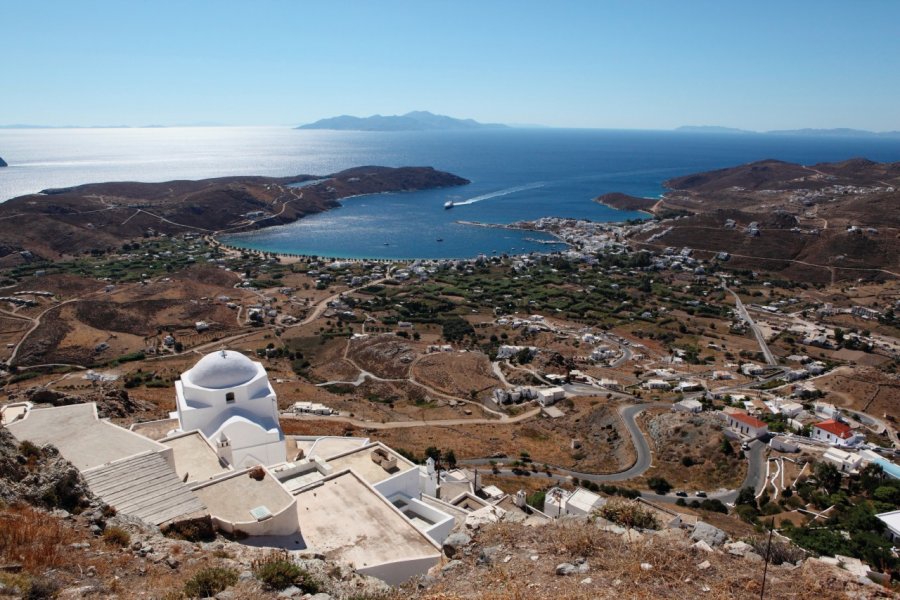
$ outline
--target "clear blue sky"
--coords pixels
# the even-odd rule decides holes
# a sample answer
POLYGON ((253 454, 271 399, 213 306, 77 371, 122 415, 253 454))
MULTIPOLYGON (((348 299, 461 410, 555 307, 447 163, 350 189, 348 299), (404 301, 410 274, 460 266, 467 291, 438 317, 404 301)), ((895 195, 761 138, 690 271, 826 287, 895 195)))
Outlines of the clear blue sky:
POLYGON ((847 127, 900 131, 900 1, 652 1, 406 0, 301 2, 296 0, 190 1, 72 1, 0 0, 0 123, 71 124, 173 124, 203 122, 294 125, 337 114, 397 114, 417 109, 487 121, 578 127, 661 129, 687 124, 712 124, 761 130, 808 127, 847 127))

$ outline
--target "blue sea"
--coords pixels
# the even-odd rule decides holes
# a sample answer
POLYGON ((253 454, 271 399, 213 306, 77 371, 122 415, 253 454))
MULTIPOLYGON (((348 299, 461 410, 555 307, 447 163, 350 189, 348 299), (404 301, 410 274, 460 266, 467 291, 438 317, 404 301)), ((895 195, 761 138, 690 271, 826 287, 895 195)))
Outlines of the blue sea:
POLYGON ((229 243, 260 250, 351 258, 462 258, 480 254, 546 251, 563 247, 537 243, 551 238, 530 232, 474 227, 458 221, 503 224, 549 216, 618 221, 645 215, 609 209, 592 201, 598 195, 614 191, 655 198, 664 192, 663 181, 675 176, 769 158, 808 164, 862 157, 878 161, 900 161, 900 139, 868 137, 819 137, 604 130, 518 129, 453 132, 342 132, 295 130, 288 127, 219 127, 213 128, 83 129, 0 130, 0 154, 11 166, 0 170, 0 201, 47 188, 113 180, 161 181, 247 174, 277 176, 304 174, 324 175, 359 165, 432 166, 472 180, 468 186, 418 192, 375 195, 346 199, 341 208, 305 218, 293 224, 230 237, 229 243), (445 211, 443 204, 452 198, 455 207, 445 211))

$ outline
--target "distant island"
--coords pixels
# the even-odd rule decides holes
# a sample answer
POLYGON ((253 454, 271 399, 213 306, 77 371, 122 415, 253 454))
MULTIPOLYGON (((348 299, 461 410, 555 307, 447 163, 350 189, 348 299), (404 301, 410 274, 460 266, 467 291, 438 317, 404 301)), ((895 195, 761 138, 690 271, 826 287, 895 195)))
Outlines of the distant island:
POLYGON ((7 167, 8 165, 2 158, 1 156, 0 158, 0 167, 7 167))
POLYGON ((878 132, 848 128, 832 128, 824 129, 810 128, 783 130, 773 130, 761 132, 729 127, 706 125, 695 126, 691 125, 676 128, 675 132, 689 133, 732 134, 771 135, 816 136, 866 137, 900 137, 900 131, 892 131, 878 132))
POLYGON ((508 128, 502 124, 487 124, 478 122, 472 119, 459 119, 443 115, 438 115, 425 111, 414 111, 403 115, 373 115, 366 118, 346 115, 322 119, 313 123, 302 125, 295 129, 359 131, 433 131, 456 130, 497 129, 508 128))

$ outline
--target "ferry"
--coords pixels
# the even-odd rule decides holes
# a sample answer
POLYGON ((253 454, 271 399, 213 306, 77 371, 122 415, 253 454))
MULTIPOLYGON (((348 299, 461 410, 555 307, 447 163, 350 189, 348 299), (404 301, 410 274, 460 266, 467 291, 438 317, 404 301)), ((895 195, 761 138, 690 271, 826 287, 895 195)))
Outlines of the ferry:
POLYGON ((444 207, 444 209, 449 209, 454 207, 454 202, 452 199, 445 202, 444 207))

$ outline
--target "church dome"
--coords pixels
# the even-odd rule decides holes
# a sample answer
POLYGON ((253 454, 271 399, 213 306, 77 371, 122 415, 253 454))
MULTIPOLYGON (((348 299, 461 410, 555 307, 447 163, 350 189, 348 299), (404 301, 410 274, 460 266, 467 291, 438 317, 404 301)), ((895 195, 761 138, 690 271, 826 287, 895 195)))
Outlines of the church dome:
POLYGON ((199 387, 214 389, 238 387, 248 383, 259 374, 258 365, 239 352, 223 350, 206 355, 196 363, 194 367, 183 374, 183 379, 187 379, 189 383, 199 387))

